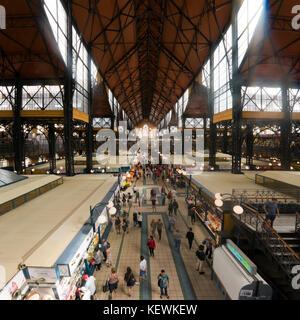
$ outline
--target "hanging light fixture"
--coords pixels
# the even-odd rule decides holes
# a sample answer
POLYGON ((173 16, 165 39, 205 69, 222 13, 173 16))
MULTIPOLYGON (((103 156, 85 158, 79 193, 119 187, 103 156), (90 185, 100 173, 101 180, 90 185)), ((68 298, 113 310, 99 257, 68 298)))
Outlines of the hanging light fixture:
POLYGON ((117 210, 115 207, 113 207, 109 209, 109 214, 112 216, 116 214, 117 210))
POLYGON ((238 214, 242 214, 244 212, 243 208, 239 205, 237 205, 233 207, 233 209, 234 213, 238 214))
POLYGON ((223 205, 223 201, 220 199, 216 199, 215 202, 214 201, 216 207, 222 207, 223 205))
POLYGON ((216 193, 215 195, 215 199, 220 200, 222 200, 222 194, 220 193, 216 193))
POLYGON ((111 201, 109 201, 107 205, 108 208, 112 208, 114 205, 115 204, 111 201))

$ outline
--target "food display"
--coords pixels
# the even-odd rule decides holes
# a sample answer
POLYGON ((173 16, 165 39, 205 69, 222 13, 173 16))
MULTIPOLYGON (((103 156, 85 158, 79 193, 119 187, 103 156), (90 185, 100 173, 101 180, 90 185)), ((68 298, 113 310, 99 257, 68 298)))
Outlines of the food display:
POLYGON ((100 235, 96 234, 90 245, 88 249, 88 262, 90 262, 94 255, 94 252, 96 248, 99 243, 99 236, 100 235))
POLYGON ((221 231, 222 225, 222 221, 217 215, 212 213, 213 212, 208 211, 207 214, 207 220, 208 224, 207 225, 209 228, 213 233, 221 231))
POLYGON ((33 291, 29 293, 25 299, 26 300, 39 300, 41 299, 40 295, 37 291, 33 291))
POLYGON ((84 272, 83 261, 78 268, 76 270, 71 277, 66 277, 62 278, 58 287, 58 293, 61 301, 62 300, 72 300, 75 294, 76 290, 76 285, 78 281, 82 276, 84 272))

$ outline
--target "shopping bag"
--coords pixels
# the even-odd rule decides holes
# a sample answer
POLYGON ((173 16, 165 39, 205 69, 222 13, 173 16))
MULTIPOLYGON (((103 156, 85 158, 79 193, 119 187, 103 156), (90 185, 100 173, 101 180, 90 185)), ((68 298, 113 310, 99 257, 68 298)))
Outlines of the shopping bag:
POLYGON ((105 284, 103 287, 103 291, 105 294, 105 292, 109 291, 109 284, 107 280, 105 284))

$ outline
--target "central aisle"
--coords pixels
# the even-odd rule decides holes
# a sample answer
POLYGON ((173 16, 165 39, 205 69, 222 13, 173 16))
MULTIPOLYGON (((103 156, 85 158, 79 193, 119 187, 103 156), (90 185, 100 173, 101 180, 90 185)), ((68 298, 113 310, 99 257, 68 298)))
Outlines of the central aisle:
MULTIPOLYGON (((176 228, 184 235, 181 244, 180 254, 175 250, 173 235, 168 229, 168 220, 167 209, 168 201, 166 198, 166 206, 161 206, 160 191, 162 183, 161 180, 155 185, 150 177, 146 182, 139 180, 137 186, 141 195, 146 195, 147 203, 141 203, 141 207, 134 203, 130 211, 129 217, 130 223, 129 233, 124 235, 121 229, 121 235, 117 235, 112 227, 107 240, 111 243, 113 266, 117 267, 117 271, 120 280, 117 292, 112 299, 117 300, 160 300, 160 289, 157 284, 157 276, 163 268, 170 278, 168 293, 171 300, 218 300, 222 299, 221 295, 213 281, 210 278, 210 269, 206 263, 204 268, 205 274, 201 275, 195 270, 197 259, 195 253, 197 246, 209 235, 200 222, 192 226, 195 234, 195 239, 192 250, 189 250, 187 240, 185 236, 190 224, 188 220, 186 206, 184 198, 184 190, 178 190, 177 200, 179 204, 179 209, 176 218, 176 228), (141 254, 146 258, 148 266, 148 278, 139 284, 134 286, 130 298, 127 294, 127 289, 124 281, 124 277, 127 267, 131 267, 137 280, 139 276, 139 266, 141 254), (156 222, 160 218, 164 225, 161 240, 159 242, 157 232, 155 238, 156 243, 155 256, 150 258, 147 244, 147 240, 151 231, 150 225, 153 218, 156 222), (157 204, 156 208, 157 212, 153 212, 150 197, 150 191, 152 187, 157 188, 157 204), (137 226, 133 227, 133 212, 141 212, 143 216, 142 229, 137 226)), ((102 287, 105 283, 106 279, 110 273, 110 269, 103 262, 101 270, 95 272, 98 299, 103 300, 111 299, 110 294, 102 292, 102 287)), ((130 193, 133 194, 133 187, 126 189, 126 194, 130 193)), ((123 208, 128 212, 128 204, 127 207, 123 208)), ((166 300, 165 295, 162 300, 166 300)))

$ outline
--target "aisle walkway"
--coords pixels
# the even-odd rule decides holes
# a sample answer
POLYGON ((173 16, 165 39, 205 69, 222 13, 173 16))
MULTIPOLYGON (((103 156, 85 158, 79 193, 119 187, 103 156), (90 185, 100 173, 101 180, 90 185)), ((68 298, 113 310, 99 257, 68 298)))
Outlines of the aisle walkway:
MULTIPOLYGON (((161 180, 157 184, 153 184, 152 179, 147 179, 146 183, 140 180, 137 185, 142 195, 146 195, 147 201, 140 208, 134 203, 130 213, 130 230, 129 234, 123 235, 117 235, 112 231, 109 235, 108 240, 111 244, 113 259, 113 263, 116 267, 120 278, 119 287, 116 295, 112 299, 121 300, 160 300, 160 290, 157 284, 157 277, 161 270, 164 268, 170 279, 168 294, 171 300, 218 300, 222 299, 221 295, 213 281, 210 278, 211 273, 208 265, 206 263, 204 268, 205 274, 201 276, 195 269, 197 260, 195 253, 197 247, 208 235, 207 231, 203 227, 200 222, 192 226, 195 234, 195 240, 192 250, 189 250, 187 241, 185 235, 190 225, 187 214, 186 205, 184 199, 184 190, 178 190, 177 200, 179 204, 179 209, 176 218, 176 226, 184 236, 181 245, 180 254, 176 251, 172 234, 168 229, 168 225, 167 206, 161 206, 160 195, 161 180), (127 267, 130 265, 138 281, 139 271, 140 254, 144 256, 148 263, 148 275, 147 280, 143 280, 138 287, 138 284, 132 289, 131 297, 128 297, 126 285, 123 280, 127 267), (156 220, 161 219, 164 225, 161 241, 158 241, 157 233, 155 237, 157 247, 155 251, 155 257, 149 257, 149 252, 146 241, 150 234, 150 226, 152 219, 156 220), (150 191, 152 187, 157 188, 158 203, 157 208, 157 212, 153 212, 150 197, 150 191), (133 227, 133 222, 132 215, 134 211, 143 213, 142 231, 139 227, 133 227)), ((111 299, 110 294, 102 292, 102 287, 111 269, 104 264, 101 270, 95 273, 97 281, 97 295, 99 299, 111 299)), ((132 192, 132 188, 129 188, 125 193, 132 192)), ((162 300, 166 300, 165 296, 162 300)))

